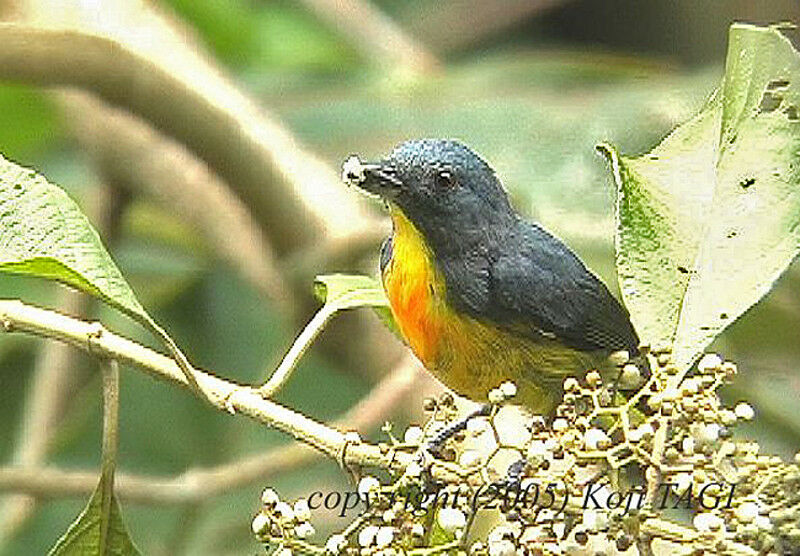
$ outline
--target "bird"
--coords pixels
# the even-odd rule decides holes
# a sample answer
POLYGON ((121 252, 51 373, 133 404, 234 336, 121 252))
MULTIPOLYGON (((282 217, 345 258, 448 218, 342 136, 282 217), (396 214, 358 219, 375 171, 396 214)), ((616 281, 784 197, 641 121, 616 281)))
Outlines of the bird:
POLYGON ((450 139, 421 139, 402 142, 378 162, 363 162, 354 154, 343 163, 343 181, 385 201, 392 223, 392 232, 380 249, 381 281, 400 334, 424 367, 456 394, 484 404, 492 390, 509 381, 516 387, 515 402, 540 415, 551 415, 561 399, 564 379, 592 369, 610 370, 609 354, 621 351, 637 354, 639 341, 626 309, 568 246, 537 223, 526 220, 514 208, 498 175, 483 158, 459 141, 450 139))

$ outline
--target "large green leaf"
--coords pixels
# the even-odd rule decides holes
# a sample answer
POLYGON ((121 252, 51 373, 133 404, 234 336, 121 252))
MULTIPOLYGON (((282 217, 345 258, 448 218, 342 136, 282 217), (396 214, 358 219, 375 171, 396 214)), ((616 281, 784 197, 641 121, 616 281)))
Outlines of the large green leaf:
POLYGON ((151 320, 103 246, 97 233, 72 199, 64 192, 31 170, 23 168, 0 157, 0 271, 35 276, 59 281, 100 298, 143 322, 151 320))
POLYGON ((678 128, 650 153, 636 158, 621 156, 607 144, 599 147, 610 159, 617 188, 617 266, 623 293, 635 326, 646 344, 673 346, 676 363, 685 369, 720 332, 765 295, 800 250, 800 56, 779 30, 735 23, 731 28, 725 72, 721 86, 697 116, 678 128))

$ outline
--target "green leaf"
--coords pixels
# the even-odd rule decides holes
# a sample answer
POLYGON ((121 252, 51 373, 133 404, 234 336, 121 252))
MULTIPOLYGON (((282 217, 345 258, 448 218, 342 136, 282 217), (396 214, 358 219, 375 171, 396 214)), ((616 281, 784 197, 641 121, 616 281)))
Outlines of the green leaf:
POLYGON ((49 556, 63 556, 104 555, 127 556, 140 554, 133 544, 122 519, 121 510, 115 496, 110 491, 111 487, 104 474, 86 507, 49 552, 49 556))
POLYGON ((705 347, 726 327, 766 294, 800 250, 800 56, 779 30, 735 23, 731 28, 725 74, 720 87, 697 116, 674 131, 650 153, 634 158, 620 155, 608 144, 597 147, 609 158, 617 188, 617 268, 624 297, 642 341, 651 345, 672 345, 677 365, 688 368, 705 347))
POLYGON ((103 246, 97 233, 72 199, 64 192, 31 170, 23 168, 0 157, 0 272, 22 274, 60 281, 99 298, 143 322, 151 320, 103 246))
POLYGON ((334 305, 340 309, 347 309, 361 306, 380 307, 389 308, 389 303, 379 282, 373 278, 366 276, 358 275, 332 274, 330 275, 320 275, 315 278, 314 293, 319 300, 329 305, 334 305))
POLYGON ((394 333, 399 336, 399 331, 391 313, 389 302, 379 281, 371 277, 360 275, 330 274, 332 275, 320 275, 315 278, 314 290, 315 296, 335 311, 365 306, 371 307, 386 326, 394 333))

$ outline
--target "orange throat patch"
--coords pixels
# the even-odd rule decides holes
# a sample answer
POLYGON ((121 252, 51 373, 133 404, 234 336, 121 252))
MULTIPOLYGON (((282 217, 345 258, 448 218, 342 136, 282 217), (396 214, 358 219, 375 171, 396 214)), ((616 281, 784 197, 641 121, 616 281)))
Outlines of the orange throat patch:
POLYGON ((390 303, 392 312, 401 332, 411 349, 424 365, 429 368, 433 365, 437 355, 442 329, 440 310, 444 292, 444 282, 434 265, 433 256, 420 233, 398 208, 390 207, 394 231, 392 238, 392 255, 382 274, 383 285, 390 303))

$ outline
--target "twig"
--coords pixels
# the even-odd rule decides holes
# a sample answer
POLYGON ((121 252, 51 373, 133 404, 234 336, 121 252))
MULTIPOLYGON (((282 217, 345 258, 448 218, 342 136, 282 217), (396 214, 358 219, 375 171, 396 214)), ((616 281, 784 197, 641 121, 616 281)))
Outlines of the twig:
MULTIPOLYGON (((670 420, 668 416, 660 416, 658 420, 659 426, 654 434, 652 451, 650 457, 651 464, 646 471, 647 489, 644 503, 646 507, 650 508, 653 506, 656 494, 661 485, 662 471, 661 466, 662 466, 669 434, 670 420)), ((653 372, 653 376, 650 380, 658 380, 655 374, 664 372, 663 368, 659 366, 657 358, 651 354, 647 354, 647 360, 649 367, 653 372)), ((628 403, 632 405, 645 390, 643 387, 628 403)), ((668 384, 671 377, 669 374, 666 379, 668 384)))
POLYGON ((285 313, 291 313, 291 289, 278 270, 272 248, 247 208, 209 168, 181 145, 157 132, 140 119, 122 110, 115 109, 86 93, 71 91, 53 95, 64 111, 74 135, 112 182, 137 192, 144 192, 172 210, 202 233, 220 258, 228 261, 258 291, 279 305, 285 313))
POLYGON ((108 102, 127 108, 186 145, 232 187, 254 214, 280 254, 323 237, 341 237, 371 226, 372 219, 355 198, 342 187, 337 172, 305 149, 283 125, 269 116, 236 89, 211 62, 197 53, 188 38, 175 31, 169 22, 151 7, 134 11, 127 5, 117 11, 113 0, 89 7, 78 3, 68 5, 29 1, 29 9, 36 12, 29 20, 43 27, 4 23, 0 24, 0 78, 47 86, 72 86, 93 92, 108 102))
POLYGON ((105 479, 113 485, 118 447, 119 384, 119 365, 114 359, 103 362, 102 369, 103 415, 102 449, 101 456, 101 472, 105 475, 105 479))
MULTIPOLYGON (((283 471, 296 468, 320 457, 320 453, 298 444, 269 449, 263 453, 212 468, 189 471, 173 478, 158 478, 118 472, 115 492, 120 498, 129 502, 160 505, 196 503, 247 485, 283 471)), ((97 484, 97 473, 93 471, 67 471, 55 468, 25 467, 0 467, 0 491, 24 492, 45 498, 84 495, 91 492, 97 484)), ((412 389, 415 380, 420 374, 413 359, 408 357, 399 365, 362 400, 337 421, 336 426, 345 426, 355 429, 368 429, 382 421, 412 389)))
POLYGON ((108 547, 109 537, 108 527, 111 522, 115 475, 118 446, 119 387, 119 365, 114 359, 102 362, 103 417, 101 464, 101 489, 102 494, 99 545, 101 553, 105 553, 108 547))
MULTIPOLYGON (((406 456, 402 455, 393 461, 376 446, 358 441, 354 441, 344 434, 271 401, 263 399, 255 389, 223 380, 203 371, 195 370, 195 376, 200 387, 210 394, 210 400, 217 409, 242 413, 255 420, 283 431, 347 465, 374 466, 386 468, 402 465, 406 456)), ((98 323, 88 323, 47 310, 27 305, 17 300, 0 300, 0 322, 6 331, 21 331, 66 342, 94 354, 138 367, 155 377, 186 387, 187 381, 183 373, 172 359, 109 331, 98 323)))
POLYGON ((408 556, 427 556, 444 553, 459 548, 462 544, 461 540, 450 541, 450 542, 427 548, 420 548, 414 549, 408 552, 408 556))
MULTIPOLYGON (((662 415, 657 422, 659 426, 653 437, 653 447, 649 459, 651 463, 645 470, 646 488, 644 507, 649 510, 653 508, 658 490, 662 485, 662 468, 667 442, 669 436, 670 418, 662 415)), ((652 556, 654 552, 652 545, 652 534, 644 529, 637 538, 636 544, 639 551, 643 556, 652 556)), ((647 358, 650 368, 654 373, 652 379, 656 378, 655 373, 665 371, 658 364, 657 358, 651 354, 647 354, 647 358)), ((667 382, 671 379, 668 375, 667 382)), ((639 391, 644 392, 644 388, 639 391)))
POLYGON ((297 338, 277 368, 264 385, 257 390, 265 398, 271 398, 279 388, 286 382, 302 356, 314 340, 337 311, 337 307, 332 304, 325 304, 313 317, 308 323, 297 338))
POLYGON ((437 68, 440 64, 434 55, 367 0, 302 0, 302 3, 335 29, 358 49, 361 54, 378 65, 393 68, 405 68, 415 73, 425 73, 437 68))

